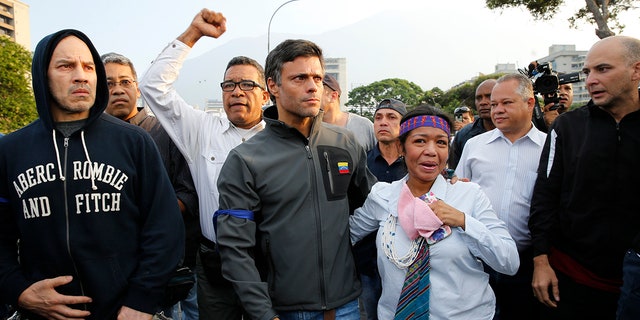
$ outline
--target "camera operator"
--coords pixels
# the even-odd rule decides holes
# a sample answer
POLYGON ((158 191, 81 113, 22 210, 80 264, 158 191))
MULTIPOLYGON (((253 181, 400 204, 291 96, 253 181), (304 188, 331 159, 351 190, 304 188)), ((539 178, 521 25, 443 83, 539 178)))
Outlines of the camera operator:
POLYGON ((465 106, 460 106, 455 109, 454 112, 455 119, 454 124, 454 128, 455 132, 457 132, 467 125, 473 123, 474 119, 473 113, 471 109, 469 107, 465 106))
POLYGON ((558 73, 553 71, 550 62, 539 64, 536 60, 529 64, 528 68, 520 71, 523 74, 528 76, 534 83, 534 93, 542 95, 544 102, 544 107, 540 107, 540 104, 537 99, 532 119, 535 126, 545 133, 556 118, 570 108, 573 101, 573 90, 572 83, 581 81, 580 76, 578 72, 570 73, 558 73))
POLYGON ((559 100, 557 108, 554 108, 555 103, 549 103, 544 106, 543 111, 544 122, 548 128, 559 115, 569 110, 573 102, 573 87, 571 83, 567 83, 563 84, 559 84, 558 93, 559 100))

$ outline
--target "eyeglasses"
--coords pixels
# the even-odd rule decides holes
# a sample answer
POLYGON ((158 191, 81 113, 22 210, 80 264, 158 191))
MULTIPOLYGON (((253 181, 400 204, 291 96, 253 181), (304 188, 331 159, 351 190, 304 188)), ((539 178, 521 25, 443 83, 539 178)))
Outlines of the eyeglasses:
POLYGON ((469 112, 472 110, 468 107, 464 106, 460 107, 459 107, 454 110, 454 114, 459 114, 469 112))
POLYGON ((111 89, 112 89, 118 85, 119 85, 124 88, 128 89, 133 87, 133 84, 137 81, 132 80, 124 79, 123 80, 116 82, 108 81, 107 84, 108 88, 111 89))
POLYGON ((239 86, 242 91, 250 91, 254 89, 256 87, 263 89, 261 85, 260 85, 254 81, 250 80, 243 80, 238 82, 230 81, 225 81, 220 84, 222 91, 227 92, 231 92, 235 90, 236 86, 239 86))

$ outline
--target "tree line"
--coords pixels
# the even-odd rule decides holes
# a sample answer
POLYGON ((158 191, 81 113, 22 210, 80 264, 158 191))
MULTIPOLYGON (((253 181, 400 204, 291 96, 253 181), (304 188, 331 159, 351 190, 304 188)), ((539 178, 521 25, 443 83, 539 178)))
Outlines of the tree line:
POLYGON ((348 100, 345 104, 349 111, 373 119, 373 113, 378 102, 386 98, 394 98, 404 102, 411 109, 423 103, 438 107, 451 114, 453 114, 455 108, 462 106, 467 106, 473 108, 475 96, 475 88, 483 81, 490 78, 497 78, 504 74, 501 73, 482 76, 478 77, 472 81, 466 82, 445 91, 437 87, 424 91, 416 84, 407 80, 395 78, 382 80, 363 86, 355 88, 348 93, 348 100))

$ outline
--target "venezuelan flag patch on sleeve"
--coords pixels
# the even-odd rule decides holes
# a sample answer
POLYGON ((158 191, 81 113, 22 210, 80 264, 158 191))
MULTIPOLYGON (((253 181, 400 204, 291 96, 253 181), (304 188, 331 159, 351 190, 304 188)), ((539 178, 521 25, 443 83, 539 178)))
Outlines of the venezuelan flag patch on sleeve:
POLYGON ((350 173, 349 168, 349 163, 347 162, 338 162, 337 165, 338 165, 338 169, 340 174, 348 174, 350 173))

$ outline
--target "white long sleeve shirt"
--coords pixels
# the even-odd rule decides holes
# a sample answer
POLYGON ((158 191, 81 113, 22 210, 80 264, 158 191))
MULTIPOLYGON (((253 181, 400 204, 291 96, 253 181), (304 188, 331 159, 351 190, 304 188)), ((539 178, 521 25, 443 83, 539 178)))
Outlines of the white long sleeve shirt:
POLYGON ((459 177, 469 178, 473 182, 478 183, 489 198, 494 209, 501 220, 505 222, 520 251, 531 247, 531 237, 528 225, 533 188, 537 177, 537 170, 541 153, 547 135, 533 126, 528 133, 513 143, 497 128, 467 140, 455 173, 459 177))
MULTIPOLYGON (((518 251, 504 223, 495 214, 488 199, 477 184, 460 182, 452 185, 439 175, 431 189, 437 198, 465 213, 465 229, 452 227, 452 233, 444 239, 430 246, 430 319, 479 319, 492 319, 495 311, 495 296, 488 282, 489 276, 484 271, 482 261, 501 273, 515 274, 519 266, 518 251)), ((379 229, 376 242, 378 255, 377 262, 382 281, 382 294, 378 304, 378 319, 393 319, 406 275, 406 269, 400 269, 387 258, 381 242, 381 235, 390 214, 397 217, 398 199, 402 186, 406 181, 406 177, 390 184, 385 182, 375 184, 362 207, 357 209, 350 219, 351 240, 353 244, 374 230, 379 229)), ((397 221, 393 243, 397 256, 403 256, 408 252, 411 242, 397 221)))
POLYGON ((229 151, 264 128, 264 120, 249 130, 237 129, 228 119, 198 110, 187 104, 185 100, 179 95, 174 86, 180 70, 191 48, 178 40, 174 40, 164 49, 150 67, 140 82, 140 89, 143 97, 166 131, 187 160, 194 180, 199 199, 201 229, 204 236, 209 240, 215 242, 216 237, 212 221, 213 215, 218 208, 218 196, 217 181, 221 168, 225 161, 229 151))

